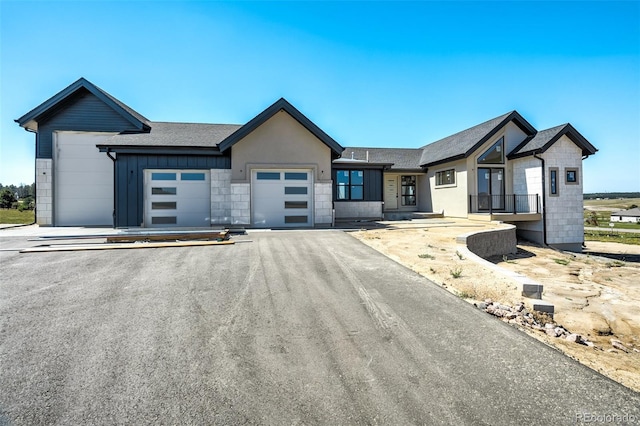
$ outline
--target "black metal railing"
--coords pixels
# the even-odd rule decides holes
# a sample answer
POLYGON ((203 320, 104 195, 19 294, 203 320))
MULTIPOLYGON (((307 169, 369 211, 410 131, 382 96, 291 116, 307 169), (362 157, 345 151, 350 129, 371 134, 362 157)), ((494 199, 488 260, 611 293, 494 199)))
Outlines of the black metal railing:
POLYGON ((524 213, 540 213, 540 199, 538 194, 510 194, 498 195, 481 194, 477 195, 469 195, 469 213, 509 213, 513 214, 524 213))

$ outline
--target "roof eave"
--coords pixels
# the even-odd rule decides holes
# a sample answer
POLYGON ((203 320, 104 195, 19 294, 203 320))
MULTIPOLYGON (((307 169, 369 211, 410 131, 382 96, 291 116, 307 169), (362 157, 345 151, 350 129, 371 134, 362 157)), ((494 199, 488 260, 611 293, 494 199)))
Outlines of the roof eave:
POLYGON ((115 102, 108 96, 85 78, 81 78, 70 85, 38 106, 14 121, 27 130, 37 131, 37 125, 38 119, 44 115, 50 110, 62 102, 82 88, 87 90, 106 104, 141 131, 147 131, 151 128, 148 124, 138 119, 115 102))
POLYGON ((459 154, 459 155, 454 156, 433 162, 426 163, 420 164, 420 167, 425 168, 443 164, 460 160, 464 159, 467 157, 463 154, 459 154))
POLYGON ((489 140, 504 127, 510 122, 513 121, 529 138, 537 133, 536 129, 521 116, 518 112, 514 110, 482 138, 471 148, 465 153, 464 157, 466 158, 470 156, 489 140))
POLYGON ((216 147, 181 146, 164 146, 122 145, 117 145, 99 144, 101 145, 96 145, 100 152, 111 152, 123 154, 143 154, 166 155, 199 155, 206 154, 219 156, 224 154, 216 147))
POLYGON ((281 98, 259 114, 218 144, 219 148, 223 152, 248 135, 280 111, 283 110, 324 143, 336 154, 340 154, 344 151, 343 147, 311 121, 292 105, 283 98, 281 98))

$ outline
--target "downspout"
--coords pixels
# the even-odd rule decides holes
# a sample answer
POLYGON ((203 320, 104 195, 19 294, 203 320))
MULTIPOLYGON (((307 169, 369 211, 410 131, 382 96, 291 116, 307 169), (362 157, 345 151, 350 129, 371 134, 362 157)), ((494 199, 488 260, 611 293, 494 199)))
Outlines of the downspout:
MULTIPOLYGON (((24 128, 29 132, 36 134, 36 143, 34 159, 34 181, 33 185, 34 185, 33 189, 34 205, 34 221, 29 225, 33 225, 37 223, 37 204, 38 206, 37 199, 38 199, 37 194, 37 174, 38 172, 37 167, 38 151, 37 153, 38 143, 38 132, 34 131, 24 128)), ((53 189, 53 180, 51 184, 51 189, 53 189)))
POLYGON ((545 160, 541 157, 539 157, 537 153, 534 152, 533 157, 541 161, 542 177, 542 214, 543 236, 543 242, 546 247, 547 245, 547 234, 546 213, 546 182, 545 175, 546 177, 545 166, 545 160))
POLYGON ((108 156, 113 162, 113 210, 112 214, 113 226, 114 230, 116 227, 116 209, 117 205, 116 188, 116 181, 117 183, 116 176, 116 157, 112 156, 110 151, 108 147, 106 150, 107 157, 108 156))

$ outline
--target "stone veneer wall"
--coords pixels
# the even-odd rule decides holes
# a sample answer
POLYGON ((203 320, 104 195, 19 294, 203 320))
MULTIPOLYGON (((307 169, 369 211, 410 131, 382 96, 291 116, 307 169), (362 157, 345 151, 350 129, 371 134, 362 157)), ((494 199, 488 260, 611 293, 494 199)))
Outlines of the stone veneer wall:
POLYGON ((320 225, 330 225, 332 222, 332 211, 333 207, 332 196, 332 183, 314 183, 314 208, 315 224, 320 225))
POLYGON ((43 226, 49 226, 53 224, 53 205, 52 201, 53 195, 53 180, 52 159, 36 159, 36 224, 43 226))
POLYGON ((551 147, 544 153, 547 181, 546 205, 547 243, 565 249, 579 251, 584 240, 583 193, 583 184, 582 151, 564 135, 551 147), (558 168, 558 196, 551 196, 549 189, 549 168, 558 168), (578 168, 578 184, 566 184, 565 177, 567 168, 578 168))
POLYGON ((232 212, 231 183, 231 169, 211 169, 211 225, 218 225, 222 224, 227 225, 232 223, 231 210, 232 212))
POLYGON ((382 208, 382 202, 378 201, 373 201, 369 202, 365 201, 341 201, 334 204, 336 219, 380 219, 383 217, 382 208))
POLYGON ((244 225, 249 225, 251 222, 250 195, 250 183, 231 183, 230 186, 231 191, 230 195, 231 209, 231 224, 244 225))

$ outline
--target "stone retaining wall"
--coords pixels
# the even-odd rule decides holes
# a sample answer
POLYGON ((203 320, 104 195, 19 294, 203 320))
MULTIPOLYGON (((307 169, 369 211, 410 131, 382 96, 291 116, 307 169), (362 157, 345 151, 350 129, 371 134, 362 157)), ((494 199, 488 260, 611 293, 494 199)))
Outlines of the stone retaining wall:
POLYGON ((512 225, 507 225, 504 228, 480 231, 468 233, 457 237, 456 240, 457 243, 466 245, 469 250, 482 258, 487 258, 496 255, 500 255, 513 254, 517 252, 517 248, 516 227, 512 225))

